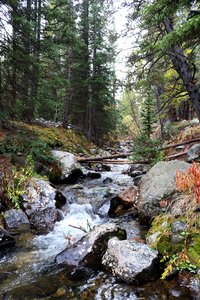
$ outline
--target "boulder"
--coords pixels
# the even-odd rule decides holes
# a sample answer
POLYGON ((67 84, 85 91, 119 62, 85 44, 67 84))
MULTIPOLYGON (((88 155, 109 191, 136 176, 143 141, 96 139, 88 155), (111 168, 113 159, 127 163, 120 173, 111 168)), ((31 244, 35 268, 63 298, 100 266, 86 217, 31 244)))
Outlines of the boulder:
POLYGON ((33 214, 32 213, 36 210, 40 210, 44 209, 48 207, 55 207, 55 203, 56 203, 55 199, 56 195, 56 189, 53 188, 48 181, 36 178, 32 178, 27 185, 25 194, 23 195, 23 199, 24 203, 23 204, 24 208, 26 211, 27 215, 33 214))
POLYGON ((199 159, 200 151, 200 144, 198 143, 199 144, 195 144, 191 147, 189 149, 187 152, 188 157, 187 161, 188 159, 188 162, 192 162, 192 161, 197 159, 198 157, 199 159))
POLYGON ((13 247, 15 244, 15 240, 13 236, 7 231, 0 227, 0 251, 3 251, 8 249, 9 248, 13 247))
POLYGON ((111 217, 115 217, 121 215, 131 208, 136 204, 138 193, 138 188, 135 186, 125 189, 122 193, 121 193, 118 195, 113 197, 110 201, 110 207, 108 213, 109 216, 111 217))
POLYGON ((48 233, 49 231, 53 230, 55 222, 61 220, 61 216, 58 209, 64 206, 67 202, 66 197, 62 193, 51 186, 49 182, 41 179, 36 178, 32 178, 29 182, 24 195, 23 196, 23 206, 29 219, 32 226, 36 229, 37 233, 42 234, 48 233))
POLYGON ((128 283, 128 284, 133 283, 139 284, 145 282, 155 279, 160 273, 159 266, 158 253, 156 250, 152 250, 148 245, 134 241, 130 241, 126 240, 121 241, 115 237, 108 241, 108 248, 102 260, 103 266, 108 270, 119 280, 128 283))
POLYGON ((140 188, 138 200, 138 204, 137 206, 140 219, 143 223, 147 223, 156 215, 169 210, 171 203, 171 198, 174 193, 176 193, 176 184, 175 179, 177 170, 186 171, 191 165, 183 161, 175 160, 174 161, 164 162, 159 162, 150 169, 147 174, 145 174, 141 180, 140 184, 140 188))
POLYGON ((112 223, 110 224, 105 224, 97 226, 90 232, 80 240, 57 255, 55 260, 58 265, 65 265, 69 267, 67 268, 72 270, 75 267, 88 267, 92 269, 99 269, 101 266, 101 260, 107 249, 108 240, 113 237, 116 236, 122 239, 126 239, 126 231, 112 223))
POLYGON ((60 215, 58 210, 52 207, 48 207, 48 208, 42 210, 34 211, 30 216, 30 221, 36 230, 38 234, 45 234, 53 230, 54 226, 56 222, 61 220, 60 215))
POLYGON ((142 174, 144 174, 150 169, 150 165, 148 164, 134 164, 130 166, 129 167, 125 172, 122 173, 126 174, 130 175, 128 176, 134 177, 138 176, 142 174))
POLYGON ((56 167, 56 173, 54 168, 53 167, 51 172, 52 172, 50 176, 50 181, 54 183, 75 183, 80 177, 84 176, 83 174, 81 165, 78 163, 75 157, 72 153, 62 151, 54 150, 53 149, 52 153, 54 157, 57 161, 59 166, 59 170, 58 171, 56 167))
POLYGON ((16 210, 17 209, 11 209, 4 212, 4 218, 5 226, 7 230, 28 230, 26 229, 31 227, 30 226, 28 218, 26 214, 20 209, 16 210))

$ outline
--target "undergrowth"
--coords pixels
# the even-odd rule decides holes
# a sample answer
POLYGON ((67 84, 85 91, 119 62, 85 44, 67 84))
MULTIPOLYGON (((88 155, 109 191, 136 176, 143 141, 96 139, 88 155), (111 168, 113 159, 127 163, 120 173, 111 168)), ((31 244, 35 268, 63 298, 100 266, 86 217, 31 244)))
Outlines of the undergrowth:
POLYGON ((25 193, 28 181, 30 180, 34 173, 33 168, 33 162, 30 156, 29 158, 28 156, 27 167, 18 169, 14 166, 11 173, 7 173, 6 171, 2 174, 0 187, 1 193, 1 202, 3 206, 4 209, 9 209, 13 208, 18 209, 21 207, 22 201, 22 197, 25 193))
POLYGON ((161 149, 161 143, 159 139, 152 139, 147 136, 148 135, 142 134, 140 135, 134 139, 134 144, 132 153, 131 158, 133 160, 143 160, 148 161, 153 165, 160 161, 162 161, 164 157, 164 154, 162 150, 161 149))
POLYGON ((176 177, 176 182, 177 190, 183 193, 183 199, 192 201, 192 208, 187 201, 188 209, 184 214, 175 217, 169 214, 161 215, 155 217, 152 223, 151 228, 148 233, 148 235, 157 234, 156 239, 150 245, 157 250, 162 256, 161 262, 165 262, 165 269, 160 279, 165 279, 176 272, 186 270, 192 273, 196 273, 200 266, 200 217, 199 213, 200 195, 200 172, 198 163, 193 163, 184 173, 177 170, 176 177), (175 221, 185 222, 185 228, 182 232, 178 233, 178 242, 173 242, 172 238, 174 234, 172 231, 172 226, 175 221))

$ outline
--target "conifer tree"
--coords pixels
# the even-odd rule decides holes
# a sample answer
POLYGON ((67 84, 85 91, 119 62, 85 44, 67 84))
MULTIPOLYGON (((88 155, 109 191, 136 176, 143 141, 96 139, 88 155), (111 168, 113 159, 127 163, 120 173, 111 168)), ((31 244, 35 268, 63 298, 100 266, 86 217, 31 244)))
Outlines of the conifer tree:
POLYGON ((153 130, 152 126, 154 122, 154 110, 155 104, 154 106, 152 95, 149 93, 148 93, 146 98, 145 98, 141 112, 141 116, 142 130, 145 135, 150 138, 150 136, 153 130))

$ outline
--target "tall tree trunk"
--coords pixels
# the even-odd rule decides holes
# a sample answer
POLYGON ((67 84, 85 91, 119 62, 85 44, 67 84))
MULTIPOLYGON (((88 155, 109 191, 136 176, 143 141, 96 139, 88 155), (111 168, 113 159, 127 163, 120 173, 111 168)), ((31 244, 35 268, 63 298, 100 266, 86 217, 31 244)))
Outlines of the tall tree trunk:
POLYGON ((89 140, 92 140, 93 134, 93 132, 97 133, 97 128, 94 129, 93 127, 98 127, 96 126, 95 113, 95 102, 98 101, 98 97, 96 96, 97 88, 96 80, 97 72, 96 59, 97 61, 97 53, 96 30, 97 32, 96 27, 97 26, 96 21, 97 15, 96 17, 96 12, 93 12, 93 18, 92 39, 93 47, 92 52, 93 50, 92 57, 92 82, 93 82, 91 86, 91 98, 89 103, 88 104, 87 112, 88 126, 88 132, 87 136, 89 140))
MULTIPOLYGON (((173 64, 175 69, 179 75, 182 79, 191 101, 192 105, 194 108, 198 118, 200 121, 200 88, 196 81, 195 82, 194 74, 192 74, 191 66, 188 61, 187 57, 185 57, 183 49, 178 45, 174 45, 169 53, 169 56, 173 64)), ((172 22, 169 18, 165 20, 165 28, 167 32, 167 33, 171 33, 174 30, 172 22)))
POLYGON ((82 97, 83 103, 83 107, 84 113, 83 118, 83 122, 82 127, 83 125, 83 130, 87 136, 88 132, 88 121, 87 117, 88 117, 87 113, 89 100, 89 85, 88 81, 89 77, 89 0, 84 0, 83 3, 84 13, 83 11, 84 17, 83 15, 84 21, 83 35, 84 47, 84 76, 83 81, 84 79, 83 86, 83 93, 82 97))
POLYGON ((17 34, 16 32, 18 25, 17 17, 18 1, 14 1, 12 2, 11 3, 11 7, 12 11, 11 15, 12 21, 12 66, 11 91, 12 89, 11 95, 11 99, 10 103, 12 108, 14 108, 17 100, 17 71, 16 67, 17 51, 17 41, 16 43, 17 34))
POLYGON ((2 127, 2 117, 1 113, 3 112, 3 94, 2 79, 2 67, 1 56, 0 58, 0 130, 2 127))
POLYGON ((73 60, 72 49, 72 45, 70 45, 68 46, 67 55, 67 66, 66 70, 67 82, 66 92, 64 101, 63 116, 63 127, 66 128, 68 127, 69 123, 69 110, 72 99, 73 88, 72 87, 72 66, 73 60))
POLYGON ((23 103, 25 108, 22 116, 26 121, 30 122, 32 118, 32 116, 30 113, 30 64, 30 36, 31 32, 30 30, 31 12, 31 0, 27 0, 26 5, 25 15, 26 17, 26 22, 23 33, 24 35, 24 61, 25 59, 24 66, 24 72, 22 86, 23 86, 22 93, 23 91, 22 97, 23 103))
POLYGON ((31 120, 34 116, 35 108, 35 103, 37 96, 38 91, 39 73, 40 52, 41 26, 41 0, 35 0, 34 5, 34 22, 35 26, 34 31, 34 35, 35 39, 33 47, 33 60, 34 58, 32 70, 31 86, 31 90, 29 100, 29 107, 28 107, 30 118, 31 120))

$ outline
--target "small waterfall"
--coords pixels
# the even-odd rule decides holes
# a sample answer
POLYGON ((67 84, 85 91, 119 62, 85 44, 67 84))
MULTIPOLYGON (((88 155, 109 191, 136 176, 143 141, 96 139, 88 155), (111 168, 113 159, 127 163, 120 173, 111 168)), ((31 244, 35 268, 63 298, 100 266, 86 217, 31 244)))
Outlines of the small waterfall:
POLYGON ((43 259, 50 259, 56 255, 67 247, 69 243, 74 243, 93 228, 93 226, 102 222, 99 216, 94 214, 91 204, 84 204, 82 205, 74 203, 69 206, 69 210, 62 221, 56 223, 54 230, 46 235, 38 236, 34 238, 33 243, 39 250, 39 256, 43 259))

